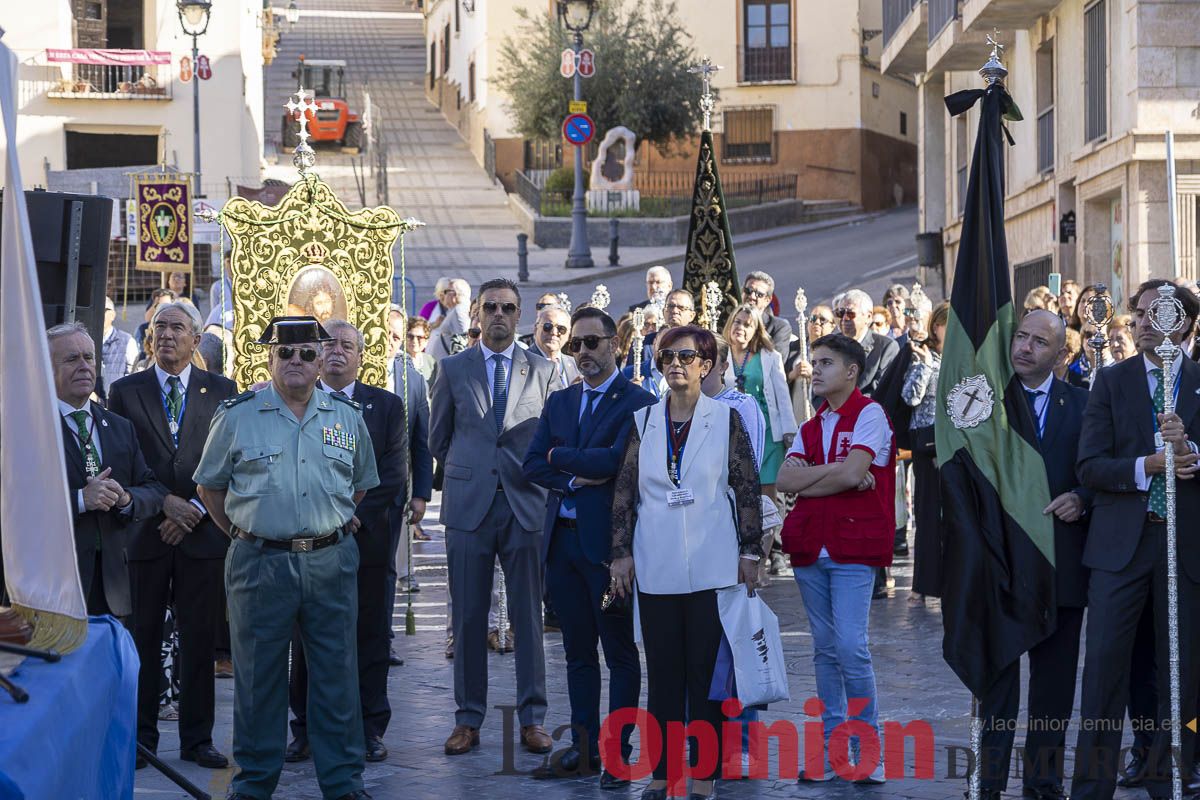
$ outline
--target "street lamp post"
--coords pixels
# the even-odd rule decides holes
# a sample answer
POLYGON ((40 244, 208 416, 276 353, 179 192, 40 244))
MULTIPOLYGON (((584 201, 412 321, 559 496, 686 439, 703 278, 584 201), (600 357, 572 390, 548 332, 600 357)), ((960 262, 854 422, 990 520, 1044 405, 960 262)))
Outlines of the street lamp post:
POLYGON ((211 9, 211 0, 177 0, 177 10, 182 28, 186 35, 192 36, 193 123, 194 145, 194 159, 193 163, 195 196, 201 196, 201 172, 200 127, 199 78, 197 61, 199 56, 198 37, 205 33, 209 24, 211 9))
POLYGON ((299 21, 300 15, 300 11, 295 0, 291 0, 285 10, 285 18, 289 26, 289 30, 294 28, 295 24, 299 21))
MULTIPOLYGON (((587 215, 583 179, 583 146, 576 145, 574 158, 575 180, 573 198, 571 239, 566 264, 567 268, 590 268, 594 266, 587 235, 587 215)), ((583 46, 583 33, 589 26, 596 9, 598 0, 558 0, 559 15, 573 35, 573 45, 576 67, 574 74, 574 101, 582 100, 581 75, 579 69, 579 55, 583 46)))

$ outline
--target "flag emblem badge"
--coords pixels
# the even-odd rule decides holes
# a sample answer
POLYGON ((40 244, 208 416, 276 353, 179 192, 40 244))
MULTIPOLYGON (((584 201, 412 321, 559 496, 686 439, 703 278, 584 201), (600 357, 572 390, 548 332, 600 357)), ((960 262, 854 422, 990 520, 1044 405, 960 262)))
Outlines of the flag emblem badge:
POLYGON ((994 404, 994 393, 984 374, 964 378, 949 391, 946 401, 948 414, 954 426, 959 429, 974 428, 990 417, 994 404))

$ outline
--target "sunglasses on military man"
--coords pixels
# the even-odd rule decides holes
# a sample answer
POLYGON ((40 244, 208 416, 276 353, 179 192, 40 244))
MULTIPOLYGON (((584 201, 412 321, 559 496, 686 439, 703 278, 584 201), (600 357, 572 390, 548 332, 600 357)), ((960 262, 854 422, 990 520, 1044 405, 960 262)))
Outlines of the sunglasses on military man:
POLYGON ((573 354, 579 353, 585 347, 590 350, 596 350, 601 342, 616 337, 610 336, 587 335, 582 337, 576 337, 569 340, 566 347, 567 352, 573 354))
POLYGON ((302 361, 311 363, 316 360, 317 356, 316 350, 309 348, 297 348, 289 346, 278 346, 276 352, 280 359, 288 362, 296 354, 297 350, 302 361))

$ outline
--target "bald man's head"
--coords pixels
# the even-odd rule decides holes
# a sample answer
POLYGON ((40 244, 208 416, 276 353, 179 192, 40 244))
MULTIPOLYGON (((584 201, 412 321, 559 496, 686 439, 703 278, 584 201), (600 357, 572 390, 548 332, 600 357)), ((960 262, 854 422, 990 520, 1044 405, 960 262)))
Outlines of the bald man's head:
POLYGON ((1023 317, 1014 333, 1010 352, 1013 368, 1027 387, 1035 388, 1045 381, 1063 356, 1066 342, 1065 325, 1058 315, 1042 309, 1034 309, 1023 317))

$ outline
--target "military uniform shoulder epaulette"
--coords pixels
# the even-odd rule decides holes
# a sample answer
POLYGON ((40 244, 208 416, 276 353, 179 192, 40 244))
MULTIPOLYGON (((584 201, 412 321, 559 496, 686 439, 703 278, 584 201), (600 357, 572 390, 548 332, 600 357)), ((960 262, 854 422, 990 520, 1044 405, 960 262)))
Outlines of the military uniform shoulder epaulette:
POLYGON ((361 405, 352 399, 338 394, 330 393, 331 397, 352 407, 357 411, 361 411, 361 405))
POLYGON ((257 394, 251 390, 246 391, 221 402, 224 408, 231 408, 243 402, 252 398, 257 394))

